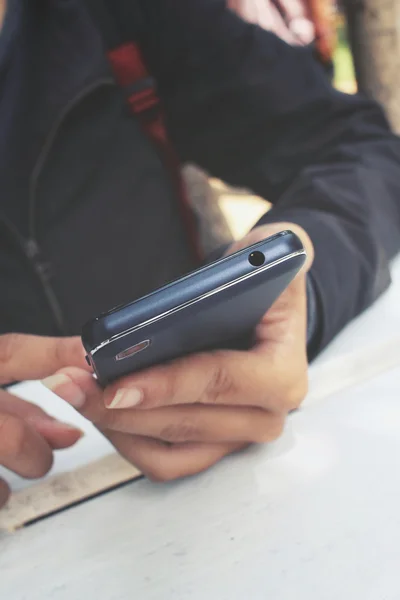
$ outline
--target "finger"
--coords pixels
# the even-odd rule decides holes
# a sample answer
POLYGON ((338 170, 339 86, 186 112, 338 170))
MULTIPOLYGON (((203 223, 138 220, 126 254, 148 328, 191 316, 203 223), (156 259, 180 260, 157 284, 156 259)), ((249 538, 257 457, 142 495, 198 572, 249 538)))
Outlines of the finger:
POLYGON ((305 395, 307 387, 307 358, 305 350, 297 348, 297 342, 294 348, 282 348, 282 358, 278 357, 264 344, 263 349, 252 352, 218 351, 192 356, 127 377, 116 382, 104 391, 104 404, 111 410, 135 408, 143 410, 167 406, 190 404, 200 404, 228 406, 249 406, 278 411, 289 411, 299 406, 305 395), (288 364, 291 370, 288 374, 288 364))
POLYGON ((263 319, 256 331, 256 344, 252 350, 246 352, 228 351, 217 351, 186 357, 119 380, 105 390, 104 401, 108 408, 115 409, 140 408, 144 409, 170 405, 199 403, 256 406, 271 409, 292 409, 298 407, 307 392, 308 368, 306 336, 306 305, 305 276, 301 276, 293 282, 263 319))
POLYGON ((38 419, 32 419, 28 421, 32 426, 45 440, 53 450, 61 450, 69 448, 73 446, 83 438, 84 434, 81 430, 68 424, 57 421, 53 421, 38 419))
POLYGON ((7 334, 0 336, 0 383, 3 384, 21 380, 40 379, 48 376, 66 366, 76 366, 86 370, 88 369, 85 359, 85 354, 80 338, 56 338, 33 336, 18 334, 7 334))
POLYGON ((102 430, 109 430, 152 438, 173 444, 190 442, 203 443, 266 443, 277 439, 282 433, 285 421, 284 416, 254 408, 228 407, 197 405, 187 405, 155 409, 150 411, 129 410, 125 411, 109 411, 103 420, 95 424, 102 430))
POLYGON ((1 465, 25 478, 38 478, 44 476, 51 468, 53 461, 53 456, 51 448, 39 433, 25 421, 6 413, 0 413, 0 463, 1 465))
POLYGON ((20 418, 31 424, 45 439, 53 449, 64 449, 70 447, 82 438, 83 434, 81 430, 56 420, 36 405, 21 399, 6 392, 0 390, 0 411, 20 418))
MULTIPOLYGON (((268 387, 265 378, 265 365, 262 372, 257 374, 254 369, 250 376, 245 374, 247 362, 254 362, 249 353, 217 353, 239 357, 233 368, 238 380, 242 378, 246 383, 246 389, 242 392, 234 387, 220 371, 215 373, 215 364, 210 359, 216 353, 190 357, 176 362, 181 379, 167 372, 174 367, 174 363, 168 366, 161 366, 150 370, 153 376, 148 378, 148 403, 142 407, 152 408, 151 414, 158 407, 191 404, 200 409, 202 403, 230 407, 233 412, 238 408, 251 405, 249 414, 254 415, 252 408, 269 406, 278 418, 298 407, 304 397, 304 387, 300 378, 297 386, 288 386, 286 373, 277 372, 279 377, 273 378, 272 368, 268 378, 268 387), (202 378, 197 359, 203 360, 210 369, 210 373, 207 385, 202 387, 202 378), (175 381, 176 389, 168 391, 168 376, 175 381), (165 369, 167 371, 165 379, 161 378, 165 369), (193 360, 193 369, 189 367, 193 360)), ((102 427, 119 428, 127 433, 148 434, 131 428, 140 423, 137 412, 149 412, 134 410, 130 415, 128 410, 105 410, 104 393, 92 376, 78 369, 64 369, 63 371, 43 382, 53 392, 76 408, 86 418, 102 427), (124 413, 119 417, 112 414, 119 412, 124 413)), ((250 439, 246 441, 257 441, 257 439, 250 439)))
POLYGON ((18 397, 3 390, 0 390, 0 412, 7 412, 24 419, 38 417, 53 419, 38 406, 32 403, 18 397))
POLYGON ((62 399, 67 402, 89 420, 96 423, 102 421, 107 411, 103 401, 103 391, 97 383, 92 375, 80 369, 74 368, 68 368, 62 370, 55 375, 48 378, 42 381, 43 385, 62 399))
POLYGON ((159 407, 194 403, 245 406, 267 406, 271 395, 280 397, 281 391, 275 381, 273 368, 261 357, 251 352, 216 351, 207 353, 189 356, 122 379, 105 389, 104 402, 109 409, 126 409, 130 408, 151 409, 159 407), (268 367, 268 378, 266 373, 268 367))
POLYGON ((108 432, 107 436, 111 442, 122 455, 133 464, 149 479, 156 482, 163 482, 175 480, 194 475, 207 470, 225 457, 244 448, 244 444, 182 444, 170 446, 158 441, 141 437, 108 432))
POLYGON ((4 507, 7 503, 9 499, 10 495, 10 489, 6 482, 4 480, 0 479, 0 509, 4 507))
POLYGON ((60 375, 59 383, 52 390, 65 400, 73 404, 75 399, 83 397, 80 394, 84 388, 86 400, 79 411, 102 430, 109 430, 152 438, 174 443, 185 442, 218 443, 227 442, 262 443, 274 440, 282 433, 285 411, 269 412, 260 408, 239 406, 238 407, 197 404, 155 408, 151 410, 106 410, 102 398, 102 391, 91 376, 76 369, 65 369, 60 375))

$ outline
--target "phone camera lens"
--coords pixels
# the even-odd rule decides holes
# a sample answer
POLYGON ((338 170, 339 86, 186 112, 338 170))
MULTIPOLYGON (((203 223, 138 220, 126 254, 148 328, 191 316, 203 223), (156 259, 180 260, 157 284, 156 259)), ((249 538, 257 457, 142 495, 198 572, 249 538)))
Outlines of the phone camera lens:
POLYGON ((252 253, 249 256, 249 263, 254 267, 260 267, 265 264, 266 259, 265 258, 264 254, 261 252, 257 251, 252 253))

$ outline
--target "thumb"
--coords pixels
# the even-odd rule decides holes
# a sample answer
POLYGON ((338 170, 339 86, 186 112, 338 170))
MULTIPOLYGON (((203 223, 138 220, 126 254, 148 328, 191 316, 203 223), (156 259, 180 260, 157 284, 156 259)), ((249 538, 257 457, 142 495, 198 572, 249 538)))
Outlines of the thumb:
POLYGON ((79 337, 67 338, 59 338, 43 337, 19 334, 8 334, 0 336, 0 384, 4 384, 19 381, 37 379, 42 379, 65 367, 74 366, 88 370, 85 358, 85 352, 79 337))

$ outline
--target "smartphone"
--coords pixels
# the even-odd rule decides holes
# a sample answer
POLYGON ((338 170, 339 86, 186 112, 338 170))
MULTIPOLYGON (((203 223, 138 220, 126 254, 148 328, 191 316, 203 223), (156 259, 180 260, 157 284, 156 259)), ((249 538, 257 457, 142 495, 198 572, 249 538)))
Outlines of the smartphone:
POLYGON ((263 316, 299 272, 306 260, 306 252, 299 238, 292 231, 284 231, 252 246, 203 267, 133 302, 116 308, 93 319, 83 327, 82 340, 87 353, 87 361, 92 367, 100 384, 104 386, 125 375, 193 353, 214 349, 233 348, 243 348, 251 345, 255 328, 263 316))

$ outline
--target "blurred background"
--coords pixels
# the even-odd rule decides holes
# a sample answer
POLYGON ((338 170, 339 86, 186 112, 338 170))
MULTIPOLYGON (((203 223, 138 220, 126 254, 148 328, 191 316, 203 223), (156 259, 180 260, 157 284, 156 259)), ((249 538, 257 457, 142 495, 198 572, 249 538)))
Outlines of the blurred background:
MULTIPOLYGON (((316 58, 340 91, 351 94, 360 92, 376 99, 382 104, 394 129, 400 133, 400 86, 397 82, 400 69, 400 0, 296 0, 228 0, 230 7, 246 19, 274 32, 293 45, 313 45, 316 58)), ((253 226, 268 207, 267 203, 245 190, 232 189, 219 180, 210 179, 194 167, 186 166, 185 172, 191 195, 194 199, 194 206, 200 221, 205 221, 203 245, 211 251, 218 243, 241 237, 253 226), (210 220, 214 225, 214 231, 210 231, 210 220)))

